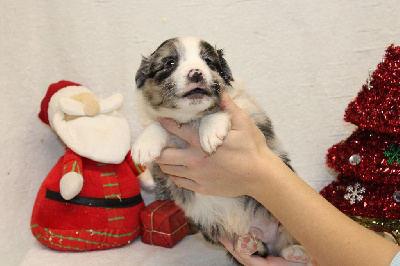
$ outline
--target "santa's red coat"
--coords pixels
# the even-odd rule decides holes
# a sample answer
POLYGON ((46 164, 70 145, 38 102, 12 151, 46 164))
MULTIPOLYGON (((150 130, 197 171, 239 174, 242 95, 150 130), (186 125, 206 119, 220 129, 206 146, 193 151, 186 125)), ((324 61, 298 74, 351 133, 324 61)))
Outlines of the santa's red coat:
POLYGON ((81 157, 67 147, 65 155, 61 157, 46 178, 40 188, 34 205, 31 222, 31 230, 38 241, 51 248, 61 250, 76 250, 80 251, 87 250, 107 249, 127 244, 140 234, 139 213, 145 206, 140 195, 140 188, 137 177, 144 169, 134 164, 130 152, 121 164, 106 164, 97 162, 81 157), (67 171, 74 171, 82 174, 84 180, 83 187, 78 196, 70 201, 64 200, 60 195, 60 179, 67 171), (111 202, 111 205, 106 205, 111 202))

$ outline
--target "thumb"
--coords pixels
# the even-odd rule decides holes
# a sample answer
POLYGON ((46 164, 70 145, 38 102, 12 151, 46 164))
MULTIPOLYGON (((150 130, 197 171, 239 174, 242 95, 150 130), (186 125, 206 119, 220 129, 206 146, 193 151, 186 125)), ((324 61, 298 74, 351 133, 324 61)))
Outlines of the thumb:
POLYGON ((221 106, 224 110, 227 113, 231 115, 238 111, 236 110, 239 109, 240 109, 228 94, 226 91, 223 91, 221 98, 221 106))
POLYGON ((191 126, 188 124, 178 125, 173 119, 167 118, 160 118, 159 121, 162 127, 170 133, 177 136, 178 137, 191 145, 199 145, 199 139, 198 141, 199 135, 198 130, 196 130, 191 126))
POLYGON ((224 91, 222 94, 221 101, 221 106, 224 111, 231 117, 232 129, 235 129, 239 127, 243 126, 246 121, 250 121, 248 119, 252 120, 248 114, 238 106, 228 94, 224 91))

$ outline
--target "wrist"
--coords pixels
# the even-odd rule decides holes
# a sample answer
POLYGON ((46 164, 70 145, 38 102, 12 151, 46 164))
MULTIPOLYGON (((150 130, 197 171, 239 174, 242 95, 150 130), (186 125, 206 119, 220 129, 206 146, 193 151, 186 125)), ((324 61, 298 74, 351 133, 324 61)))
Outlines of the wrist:
POLYGON ((251 196, 261 203, 264 204, 269 204, 269 201, 275 199, 280 198, 280 190, 287 187, 290 183, 291 175, 296 175, 282 160, 282 159, 268 148, 261 151, 256 162, 253 163, 254 169, 254 182, 249 186, 249 190, 248 195, 251 196))
POLYGON ((251 159, 251 162, 249 163, 250 171, 250 179, 249 185, 244 186, 247 188, 246 194, 254 198, 259 197, 259 194, 264 194, 269 188, 269 182, 274 166, 275 157, 277 157, 268 147, 264 147, 261 149, 259 149, 257 155, 251 159))

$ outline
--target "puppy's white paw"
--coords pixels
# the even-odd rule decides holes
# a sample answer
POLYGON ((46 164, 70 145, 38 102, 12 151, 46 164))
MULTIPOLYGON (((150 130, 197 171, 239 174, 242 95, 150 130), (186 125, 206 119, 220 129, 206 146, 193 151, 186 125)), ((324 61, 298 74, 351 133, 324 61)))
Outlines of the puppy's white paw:
POLYGON ((143 165, 153 162, 157 157, 159 157, 162 150, 165 146, 165 143, 161 140, 156 138, 152 138, 149 136, 145 136, 141 135, 135 143, 132 148, 132 156, 136 164, 137 163, 143 165))
POLYGON ((221 145, 223 141, 230 129, 231 125, 230 119, 228 114, 220 112, 212 114, 206 116, 201 119, 199 130, 200 140, 201 145, 204 151, 210 154, 214 152, 217 148, 217 147, 221 145))
POLYGON ((309 262, 310 259, 308 254, 304 248, 300 245, 292 245, 282 250, 281 254, 283 258, 289 261, 294 262, 301 263, 305 263, 309 262))
POLYGON ((166 145, 168 140, 168 134, 162 126, 158 122, 154 122, 146 127, 142 134, 138 138, 135 142, 132 148, 132 156, 135 163, 144 165, 148 163, 152 162, 158 157, 159 157, 161 152, 166 145))

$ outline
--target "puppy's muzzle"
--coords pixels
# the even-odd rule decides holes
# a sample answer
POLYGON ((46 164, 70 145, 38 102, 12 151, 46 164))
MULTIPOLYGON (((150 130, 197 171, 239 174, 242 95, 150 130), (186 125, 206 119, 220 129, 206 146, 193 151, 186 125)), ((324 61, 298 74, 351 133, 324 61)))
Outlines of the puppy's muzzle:
POLYGON ((203 80, 203 72, 202 74, 201 70, 197 69, 193 69, 189 72, 188 76, 189 80, 194 83, 197 83, 203 80))

